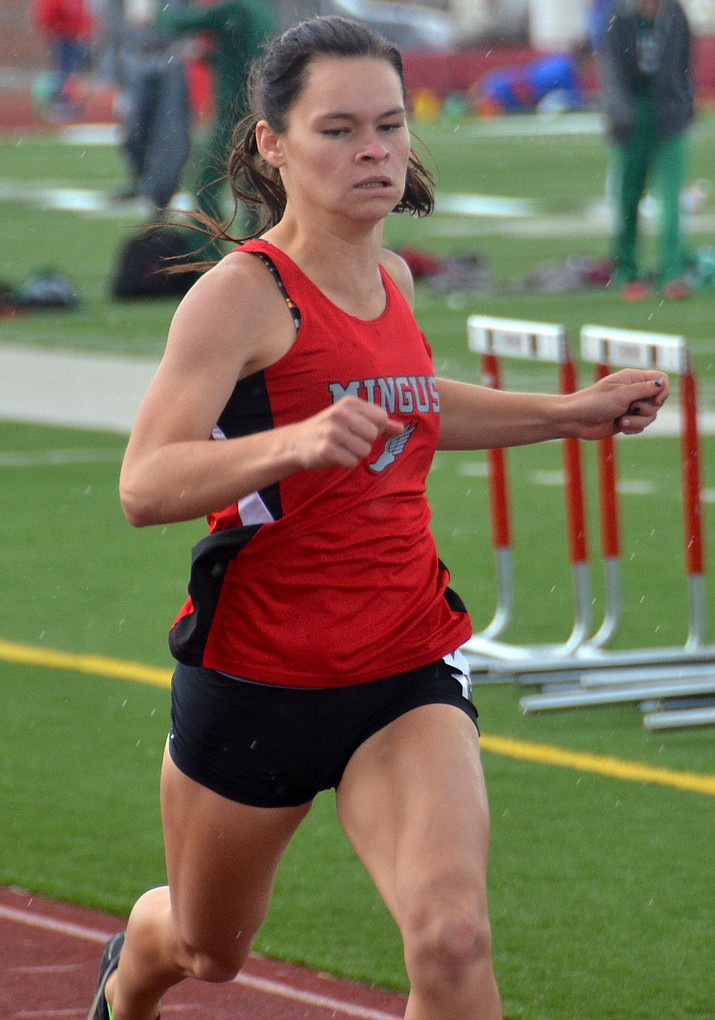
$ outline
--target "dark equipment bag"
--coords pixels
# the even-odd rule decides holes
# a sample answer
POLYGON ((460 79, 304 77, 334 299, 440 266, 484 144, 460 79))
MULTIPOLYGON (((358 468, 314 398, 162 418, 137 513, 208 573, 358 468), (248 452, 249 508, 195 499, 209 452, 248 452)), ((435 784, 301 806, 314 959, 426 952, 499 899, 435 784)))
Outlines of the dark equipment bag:
POLYGON ((118 299, 183 296, 202 273, 192 269, 182 270, 181 265, 202 260, 190 243, 189 234, 170 226, 146 227, 122 245, 111 283, 111 296, 118 299))

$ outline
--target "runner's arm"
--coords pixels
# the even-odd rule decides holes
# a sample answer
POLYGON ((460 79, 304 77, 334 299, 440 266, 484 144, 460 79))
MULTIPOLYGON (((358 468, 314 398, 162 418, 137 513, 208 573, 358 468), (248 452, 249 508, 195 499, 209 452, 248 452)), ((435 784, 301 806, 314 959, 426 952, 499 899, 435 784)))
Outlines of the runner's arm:
POLYGON ((517 393, 447 380, 439 380, 441 414, 440 449, 446 450, 499 448, 530 444, 546 440, 573 437, 584 439, 599 439, 615 433, 638 434, 653 422, 669 391, 668 379, 661 372, 627 369, 615 373, 589 387, 568 395, 517 393))

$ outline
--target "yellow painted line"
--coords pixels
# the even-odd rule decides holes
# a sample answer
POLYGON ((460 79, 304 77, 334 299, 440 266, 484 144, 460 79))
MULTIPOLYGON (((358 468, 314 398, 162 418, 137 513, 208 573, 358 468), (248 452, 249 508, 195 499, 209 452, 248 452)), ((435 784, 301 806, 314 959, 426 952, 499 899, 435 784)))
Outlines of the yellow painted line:
POLYGON ((172 671, 139 663, 104 656, 70 653, 11 642, 0 639, 0 660, 13 663, 53 669, 65 670, 165 687, 170 687, 172 671))
POLYGON ((486 734, 481 737, 480 744, 485 751, 519 760, 551 765, 628 781, 653 784, 715 796, 715 775, 672 770, 606 756, 574 751, 551 745, 538 744, 500 736, 486 734))
MULTIPOLYGON (((715 796, 715 775, 701 774, 660 768, 607 756, 575 751, 551 745, 544 745, 491 734, 483 734, 480 740, 481 748, 486 752, 515 759, 591 773, 621 780, 653 784, 715 796)), ((171 682, 171 670, 104 656, 71 653, 12 642, 0 639, 0 660, 16 664, 70 671, 168 688, 171 682)))

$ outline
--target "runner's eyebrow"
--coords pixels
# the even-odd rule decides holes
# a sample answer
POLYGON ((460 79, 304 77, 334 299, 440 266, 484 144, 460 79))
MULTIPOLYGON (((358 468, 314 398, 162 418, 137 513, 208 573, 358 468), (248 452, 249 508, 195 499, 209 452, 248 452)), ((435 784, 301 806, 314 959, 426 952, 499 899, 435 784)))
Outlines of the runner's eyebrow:
MULTIPOLYGON (((360 118, 356 114, 347 112, 336 111, 334 112, 328 112, 319 116, 316 121, 320 122, 334 120, 346 120, 350 122, 357 122, 360 118)), ((403 116, 407 113, 405 107, 401 106, 382 112, 377 119, 382 119, 397 116, 403 116)))

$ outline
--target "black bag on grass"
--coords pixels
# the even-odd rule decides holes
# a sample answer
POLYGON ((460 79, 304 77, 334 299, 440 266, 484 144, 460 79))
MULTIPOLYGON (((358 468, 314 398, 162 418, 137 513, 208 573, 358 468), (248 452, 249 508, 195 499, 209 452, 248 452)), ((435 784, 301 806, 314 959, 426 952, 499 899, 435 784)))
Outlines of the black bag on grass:
POLYGON ((195 270, 181 270, 182 265, 201 259, 191 245, 188 235, 175 227, 162 226, 143 229, 121 247, 111 285, 111 295, 118 299, 183 296, 202 273, 195 270))

